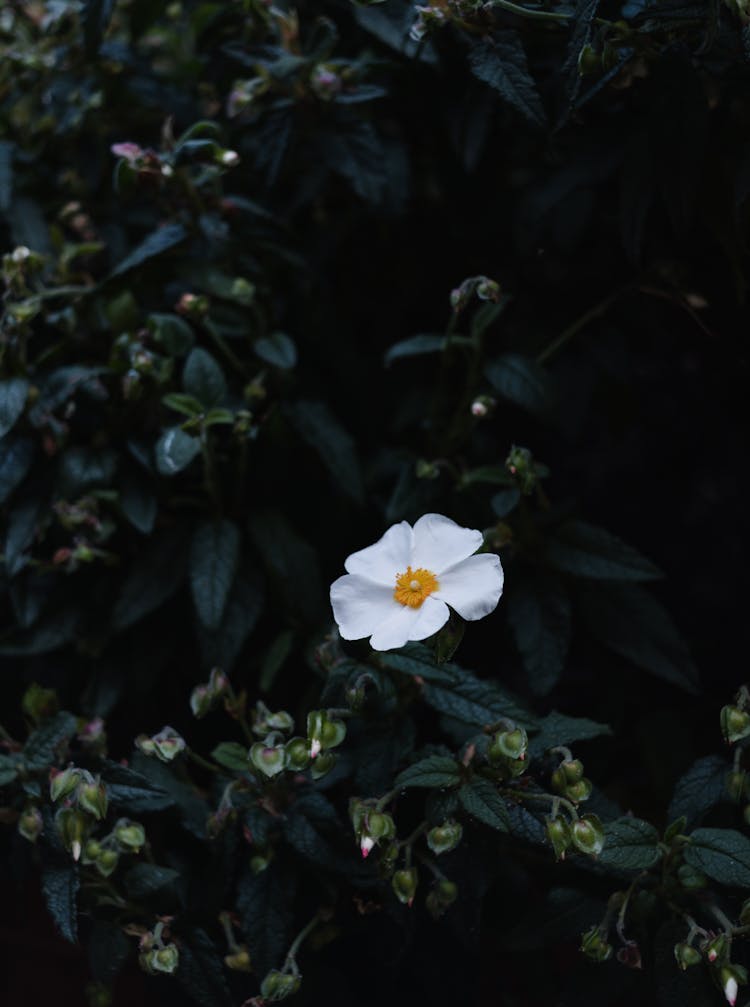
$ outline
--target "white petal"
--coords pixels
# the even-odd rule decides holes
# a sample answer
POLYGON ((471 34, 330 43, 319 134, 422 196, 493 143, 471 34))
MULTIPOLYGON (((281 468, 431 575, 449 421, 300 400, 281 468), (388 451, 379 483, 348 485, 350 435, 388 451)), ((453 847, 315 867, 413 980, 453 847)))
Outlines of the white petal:
POLYGON ((397 575, 405 571, 411 560, 413 539, 411 525, 404 521, 389 528, 377 543, 350 555, 344 565, 348 573, 357 575, 379 584, 388 585, 393 591, 397 575))
POLYGON ((467 558, 439 575, 439 589, 431 596, 443 600, 463 618, 469 620, 477 620, 491 613, 497 605, 503 589, 504 576, 499 557, 493 553, 484 553, 467 558))
POLYGON ((395 649, 402 647, 412 638, 411 633, 419 619, 420 609, 407 606, 403 606, 396 602, 397 611, 393 612, 386 620, 381 623, 373 633, 370 640, 371 647, 375 650, 381 651, 395 649))
POLYGON ((433 596, 428 596, 418 610, 420 616, 409 633, 409 640, 416 641, 425 639, 438 631, 449 619, 450 613, 448 607, 444 602, 433 596))
POLYGON ((426 568, 439 576, 442 572, 473 554, 483 544, 483 537, 480 531, 464 528, 445 516, 434 514, 426 514, 415 523, 413 531, 414 537, 414 549, 411 563, 414 568, 426 568))
POLYGON ((401 610, 402 606, 393 598, 393 588, 376 584, 362 577, 353 575, 344 575, 331 584, 330 597, 334 615, 342 638, 349 640, 355 640, 371 635, 374 630, 391 616, 401 610))

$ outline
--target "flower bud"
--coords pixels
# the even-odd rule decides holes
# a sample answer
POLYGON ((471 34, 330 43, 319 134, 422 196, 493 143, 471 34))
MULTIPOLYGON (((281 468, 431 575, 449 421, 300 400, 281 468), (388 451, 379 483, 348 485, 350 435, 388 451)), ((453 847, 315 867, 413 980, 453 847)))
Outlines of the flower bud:
POLYGON ((161 973, 166 974, 173 974, 177 970, 179 963, 179 952, 176 944, 170 943, 160 947, 155 947, 139 956, 139 963, 144 970, 151 974, 161 973))
POLYGON ((36 683, 32 683, 26 690, 22 698, 22 711, 36 723, 52 716, 58 711, 59 705, 56 690, 44 688, 36 683))
POLYGON ((500 298, 500 287, 497 282, 487 277, 483 276, 478 278, 476 290, 477 297, 481 300, 498 302, 500 298))
POLYGON ((225 964, 230 970, 244 972, 248 973, 252 971, 251 961, 248 949, 244 944, 235 951, 226 955, 224 959, 225 964))
POLYGON ((547 819, 545 825, 547 836, 553 848, 554 853, 557 860, 563 860, 568 849, 572 841, 572 836, 570 827, 566 820, 562 817, 558 817, 553 819, 547 819))
POLYGON ((21 836, 31 842, 35 842, 43 830, 43 821, 41 813, 37 807, 30 805, 21 814, 18 821, 18 831, 21 836))
POLYGON ((285 746, 287 768, 296 772, 300 772, 307 768, 310 764, 310 758, 309 747, 305 738, 297 737, 287 742, 285 746))
POLYGON ((591 795, 593 788, 592 782, 585 777, 575 783, 568 785, 563 792, 565 797, 571 801, 577 804, 587 800, 591 795))
POLYGON ((734 1007, 737 999, 738 990, 739 986, 747 983, 747 970, 741 966, 734 964, 730 964, 722 967, 719 971, 719 981, 726 1000, 730 1007, 734 1007))
POLYGON ((392 888, 394 893, 401 903, 410 907, 412 906, 418 882, 418 873, 416 868, 412 867, 396 871, 393 875, 392 880, 392 888))
POLYGON ((727 705, 722 708, 720 715, 720 722, 723 735, 727 743, 731 744, 750 736, 750 714, 735 706, 727 705))
POLYGON ((239 164, 240 158, 238 153, 233 150, 223 150, 220 155, 219 158, 221 164, 226 167, 233 167, 239 164))
POLYGON ((729 943, 726 934, 721 933, 703 944, 702 950, 705 954, 708 961, 713 964, 718 961, 722 961, 728 956, 729 950, 729 943))
POLYGON ((90 783, 82 782, 79 786, 76 793, 76 801, 79 807, 91 814, 97 820, 101 820, 106 817, 108 802, 106 787, 98 779, 90 783))
POLYGON ((62 808, 56 813, 55 820, 56 828, 64 845, 72 854, 74 860, 78 861, 81 856, 84 840, 89 827, 89 820, 82 810, 71 808, 62 808))
POLYGON ((373 809, 365 803, 353 798, 350 802, 350 813, 354 826, 355 833, 363 858, 366 858, 377 843, 385 839, 391 839, 396 835, 395 823, 390 815, 373 809))
POLYGON ((326 711, 319 710, 309 712, 307 719, 307 735, 311 758, 315 759, 320 752, 336 747, 343 741, 346 735, 346 727, 343 721, 333 718, 329 718, 326 711))
POLYGON ((445 912, 456 900, 458 893, 458 889, 455 883, 447 879, 442 879, 434 884, 427 896, 425 902, 426 907, 433 919, 439 919, 445 912))
POLYGON ((252 728, 255 734, 262 738, 274 730, 289 734, 294 728, 294 722, 292 717, 288 712, 283 710, 274 713, 269 710, 265 703, 259 700, 253 713, 253 721, 252 728))
POLYGON ((55 772, 50 781, 50 796, 52 801, 56 802, 62 798, 69 796, 78 786, 82 778, 82 772, 74 767, 71 766, 62 771, 55 772))
POLYGON ((173 761, 187 747, 184 738, 171 727, 166 726, 159 732, 151 738, 155 746, 156 754, 160 761, 167 763, 173 761))
POLYGON ((261 997, 271 1002, 278 1002, 297 992, 301 983, 301 977, 273 969, 266 975, 261 984, 261 997))
POLYGON ((598 926, 594 926, 588 931, 582 935, 581 950, 585 955, 594 961, 599 962, 605 961, 612 956, 612 946, 607 942, 606 938, 601 932, 598 926))
POLYGON ((682 864, 678 870, 678 879, 683 889, 690 890, 699 890, 707 887, 709 882, 706 875, 691 866, 687 864, 682 864))
POLYGON ((102 876, 107 877, 111 875, 117 867, 119 860, 119 855, 117 851, 113 849, 102 849, 95 861, 96 867, 98 871, 102 876))
POLYGON ((439 855, 446 852, 450 852, 458 846, 462 837, 462 828, 461 824, 453 820, 448 820, 441 825, 433 828, 427 834, 427 842, 428 846, 435 854, 439 855))
POLYGON ((745 771, 741 770, 734 770, 727 774, 725 783, 727 792, 731 799, 739 803, 745 797, 747 782, 747 775, 745 771))
POLYGON ((675 958, 681 970, 685 971, 689 968, 701 962, 702 958, 700 951, 686 942, 682 942, 675 945, 674 950, 675 958))
POLYGON ((286 763, 286 753, 284 745, 270 746, 260 741, 252 745, 249 753, 250 761, 256 769, 268 778, 272 778, 284 770, 286 763))
POLYGON ((271 862, 271 858, 270 854, 256 854, 250 858, 250 869, 254 875, 258 875, 268 868, 271 862))
POLYGON ((317 757, 312 763, 310 770, 312 779, 316 781, 328 774, 336 764, 338 760, 336 753, 330 752, 324 752, 317 757))
POLYGON ((582 853, 596 857, 602 850, 604 846, 604 831, 600 821, 597 816, 590 814, 576 820, 572 825, 571 833, 573 845, 582 853))
POLYGON ((488 755, 491 762, 499 762, 506 758, 516 761, 525 759, 528 745, 528 736, 523 728, 516 728, 508 731, 498 731, 494 736, 488 750, 488 755))
POLYGON ((125 852, 137 853, 145 844, 146 840, 145 829, 141 824, 125 818, 118 820, 114 828, 113 833, 114 837, 125 852))
MULTIPOLYGON (((192 691, 190 698, 190 706, 194 716, 198 719, 200 719, 209 713, 213 705, 213 698, 207 685, 202 684, 195 687, 192 691)), ((136 744, 139 742, 137 738, 136 744)))
POLYGON ((578 759, 565 759, 560 764, 559 769, 561 770, 568 785, 576 783, 583 779, 584 773, 584 767, 582 762, 578 759))

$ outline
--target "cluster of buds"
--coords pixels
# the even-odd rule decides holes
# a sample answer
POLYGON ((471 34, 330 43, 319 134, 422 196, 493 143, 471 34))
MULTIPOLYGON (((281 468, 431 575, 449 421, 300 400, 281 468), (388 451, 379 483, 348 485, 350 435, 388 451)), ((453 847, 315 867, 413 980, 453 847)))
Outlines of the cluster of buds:
POLYGON ((528 767, 527 759, 528 739, 526 731, 520 727, 509 727, 509 728, 497 731, 493 736, 488 747, 487 756, 490 763, 493 767, 502 769, 512 778, 522 775, 528 767))
POLYGON ((139 963, 142 969, 149 974, 174 974, 179 964, 179 951, 176 944, 165 940, 166 923, 159 920, 153 930, 142 935, 139 945, 139 963))
POLYGON ((187 745, 183 737, 173 728, 166 725, 161 731, 150 737, 142 734, 135 739, 135 746, 145 755, 150 757, 154 756, 162 762, 167 763, 171 762, 186 749, 187 745))
POLYGON ((450 296, 450 303, 453 310, 457 315, 469 302, 474 293, 479 300, 486 301, 499 302, 501 298, 501 288, 497 282, 485 276, 475 276, 463 280, 460 285, 452 290, 450 296))
POLYGON ((513 445, 504 464, 512 476, 522 494, 529 495, 533 492, 540 480, 549 475, 549 469, 543 464, 535 461, 529 449, 513 445))
POLYGON ((114 340, 111 357, 111 366, 122 375, 123 397, 132 401, 142 390, 146 380, 162 385, 166 383, 172 375, 173 363, 170 357, 156 352, 152 344, 152 333, 145 327, 133 333, 124 332, 114 340))
POLYGON ((566 757, 551 774, 551 785, 554 791, 573 803, 578 804, 588 799, 591 795, 593 788, 591 781, 584 776, 584 766, 580 760, 566 757))
POLYGON ((97 821, 101 820, 106 816, 108 803, 106 788, 99 778, 85 770, 70 766, 61 771, 53 770, 50 780, 50 797, 53 802, 64 801, 67 808, 74 806, 90 815, 97 821))
POLYGON ((341 719, 331 716, 330 712, 323 710, 316 710, 309 713, 307 717, 307 738, 309 745, 310 758, 314 759, 318 758, 321 752, 327 752, 331 749, 339 746, 346 737, 346 725, 341 719))
MULTIPOLYGON (((730 958, 731 948, 731 936, 723 932, 716 934, 707 933, 693 926, 686 939, 674 946, 674 956, 679 967, 683 972, 705 960, 712 968, 714 978, 721 989, 728 1004, 732 1007, 736 1004, 739 987, 748 983, 748 973, 744 967, 731 962, 730 958), (703 934, 703 938, 696 947, 693 941, 697 933, 703 934)), ((743 906, 744 915, 750 920, 750 899, 743 906)))
POLYGON ((602 962, 607 960, 612 956, 613 950, 612 946, 608 941, 606 932, 603 932, 601 926, 594 926, 582 935, 581 944, 581 951, 592 960, 598 962, 602 962))
POLYGON ((137 144, 125 141, 111 145, 110 149, 113 155, 119 159, 120 163, 140 179, 169 178, 174 174, 174 170, 169 161, 149 148, 142 148, 137 144))
POLYGON ((231 688, 227 677, 219 668, 215 668, 211 671, 208 683, 196 686, 191 693, 190 706, 195 717, 200 719, 208 714, 216 705, 220 699, 225 699, 230 696, 231 688))
POLYGON ((2 256, 1 265, 3 281, 10 290, 18 295, 28 291, 26 280, 29 275, 41 269, 44 264, 44 257, 22 245, 16 247, 13 251, 2 256))
POLYGON ((600 854, 604 846, 605 839, 603 826, 597 815, 588 814, 581 817, 577 817, 571 822, 559 815, 555 815, 548 818, 545 823, 545 830, 557 860, 563 860, 570 849, 595 858, 600 854))
POLYGON ((420 42, 430 30, 441 27, 447 23, 447 19, 445 11, 439 6, 435 5, 415 5, 415 11, 417 16, 411 27, 409 36, 412 41, 420 42))
POLYGON ((375 802, 352 798, 349 803, 349 812, 353 826, 356 840, 363 858, 367 858, 374 847, 382 841, 387 841, 393 839, 396 833, 396 827, 391 815, 379 809, 375 802))
POLYGON ((261 984, 261 995, 264 1001, 271 1002, 279 1002, 294 994, 299 990, 302 978, 298 971, 289 972, 272 969, 264 978, 261 984))
POLYGON ((34 844, 43 831, 44 825, 43 819, 39 808, 34 805, 30 804, 24 810, 19 817, 17 825, 18 831, 21 836, 34 844))

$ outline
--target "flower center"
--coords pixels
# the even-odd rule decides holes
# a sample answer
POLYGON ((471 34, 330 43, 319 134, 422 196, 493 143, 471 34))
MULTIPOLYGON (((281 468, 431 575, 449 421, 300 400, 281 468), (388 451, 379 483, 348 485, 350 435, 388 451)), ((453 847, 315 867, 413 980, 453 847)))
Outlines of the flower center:
POLYGON ((415 608, 420 606, 429 595, 438 589, 439 585, 437 578, 434 573, 422 567, 414 570, 408 565, 406 572, 396 575, 396 585, 393 597, 402 605, 415 608))

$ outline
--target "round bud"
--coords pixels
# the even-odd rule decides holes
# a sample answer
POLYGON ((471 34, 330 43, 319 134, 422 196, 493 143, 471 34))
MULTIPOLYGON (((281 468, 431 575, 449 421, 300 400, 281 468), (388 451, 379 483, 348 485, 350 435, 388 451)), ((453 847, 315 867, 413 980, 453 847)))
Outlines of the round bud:
POLYGON ((407 868, 394 872, 392 879, 392 888, 394 893, 401 903, 411 907, 413 902, 418 882, 418 875, 417 868, 407 868))
POLYGON ((246 947, 243 945, 235 952, 226 955, 224 959, 225 964, 230 970, 244 972, 248 973, 252 971, 250 955, 246 947))
POLYGON ((78 806, 89 813, 97 820, 101 820, 106 816, 108 804, 108 800, 106 788, 100 781, 92 783, 84 783, 79 786, 76 795, 76 799, 78 806))
POLYGON ((41 813, 38 808, 29 805, 20 816, 18 822, 18 831, 21 836, 31 842, 35 842, 43 830, 43 821, 41 813))
POLYGON ((450 852, 458 846, 462 837, 462 826, 457 822, 453 820, 448 820, 441 825, 433 828, 427 834, 427 842, 428 846, 435 854, 439 855, 446 852, 450 852))
POLYGON ((295 772, 299 772, 307 768, 310 764, 310 758, 309 747, 305 738, 297 737, 287 742, 285 747, 286 755, 287 767, 295 772))
POLYGON ((709 882, 706 875, 691 866, 687 864, 682 864, 678 870, 678 877, 681 887, 687 890, 698 890, 706 888, 709 882))
POLYGON ((731 744, 750 736, 750 715, 736 706, 727 705, 722 708, 720 715, 720 721, 722 732, 727 743, 731 744))
POLYGON ((286 752, 284 746, 270 746, 258 741, 250 749, 249 755, 252 765, 267 778, 272 778, 284 770, 286 763, 286 752))
POLYGON ((273 969, 266 975, 261 984, 261 994, 264 999, 273 1002, 278 1002, 297 992, 299 988, 301 980, 299 976, 289 974, 273 969))
POLYGON ((704 943, 701 949, 710 963, 722 962, 728 955, 729 951, 729 943, 726 934, 720 933, 715 937, 704 943))
POLYGON ((500 731, 495 734, 489 749, 490 760, 495 761, 499 756, 514 760, 524 760, 528 745, 528 738, 524 728, 516 728, 510 731, 500 731))
POLYGON ((699 950, 684 941, 675 945, 674 950, 675 958, 680 968, 685 971, 690 967, 700 963, 703 958, 699 950))
POLYGON ((141 824, 127 819, 121 819, 116 823, 113 833, 114 837, 125 852, 138 852, 145 844, 146 840, 145 829, 141 824))
POLYGON ((545 824, 547 836, 553 848, 554 853, 557 860, 563 860, 572 840, 571 830, 569 825, 564 818, 559 817, 552 819, 548 819, 545 824))
POLYGON ((568 799, 577 804, 587 800, 592 794, 593 786, 590 780, 583 778, 574 783, 567 785, 563 792, 568 799))
POLYGON ((604 830, 598 817, 594 815, 586 815, 572 823, 571 833, 573 845, 582 853, 597 857, 604 847, 604 830))
POLYGON ((116 850, 110 849, 103 849, 96 860, 96 865, 97 869, 102 876, 107 877, 113 873, 117 866, 119 859, 119 855, 116 850))
POLYGON ((561 763, 559 768, 561 769, 568 785, 574 784, 578 782, 583 778, 584 772, 584 767, 582 762, 577 759, 566 759, 561 763))
POLYGON ((101 844, 97 840, 91 839, 85 844, 83 855, 83 863, 93 863, 98 859, 102 852, 101 844))
POLYGON ((581 950, 585 955, 594 961, 599 962, 605 961, 612 956, 612 946, 607 942, 605 934, 604 936, 597 925, 582 935, 581 950))
POLYGON ((312 779, 317 780, 328 774, 336 764, 338 758, 336 754, 332 752, 322 752, 313 762, 310 769, 312 779))

